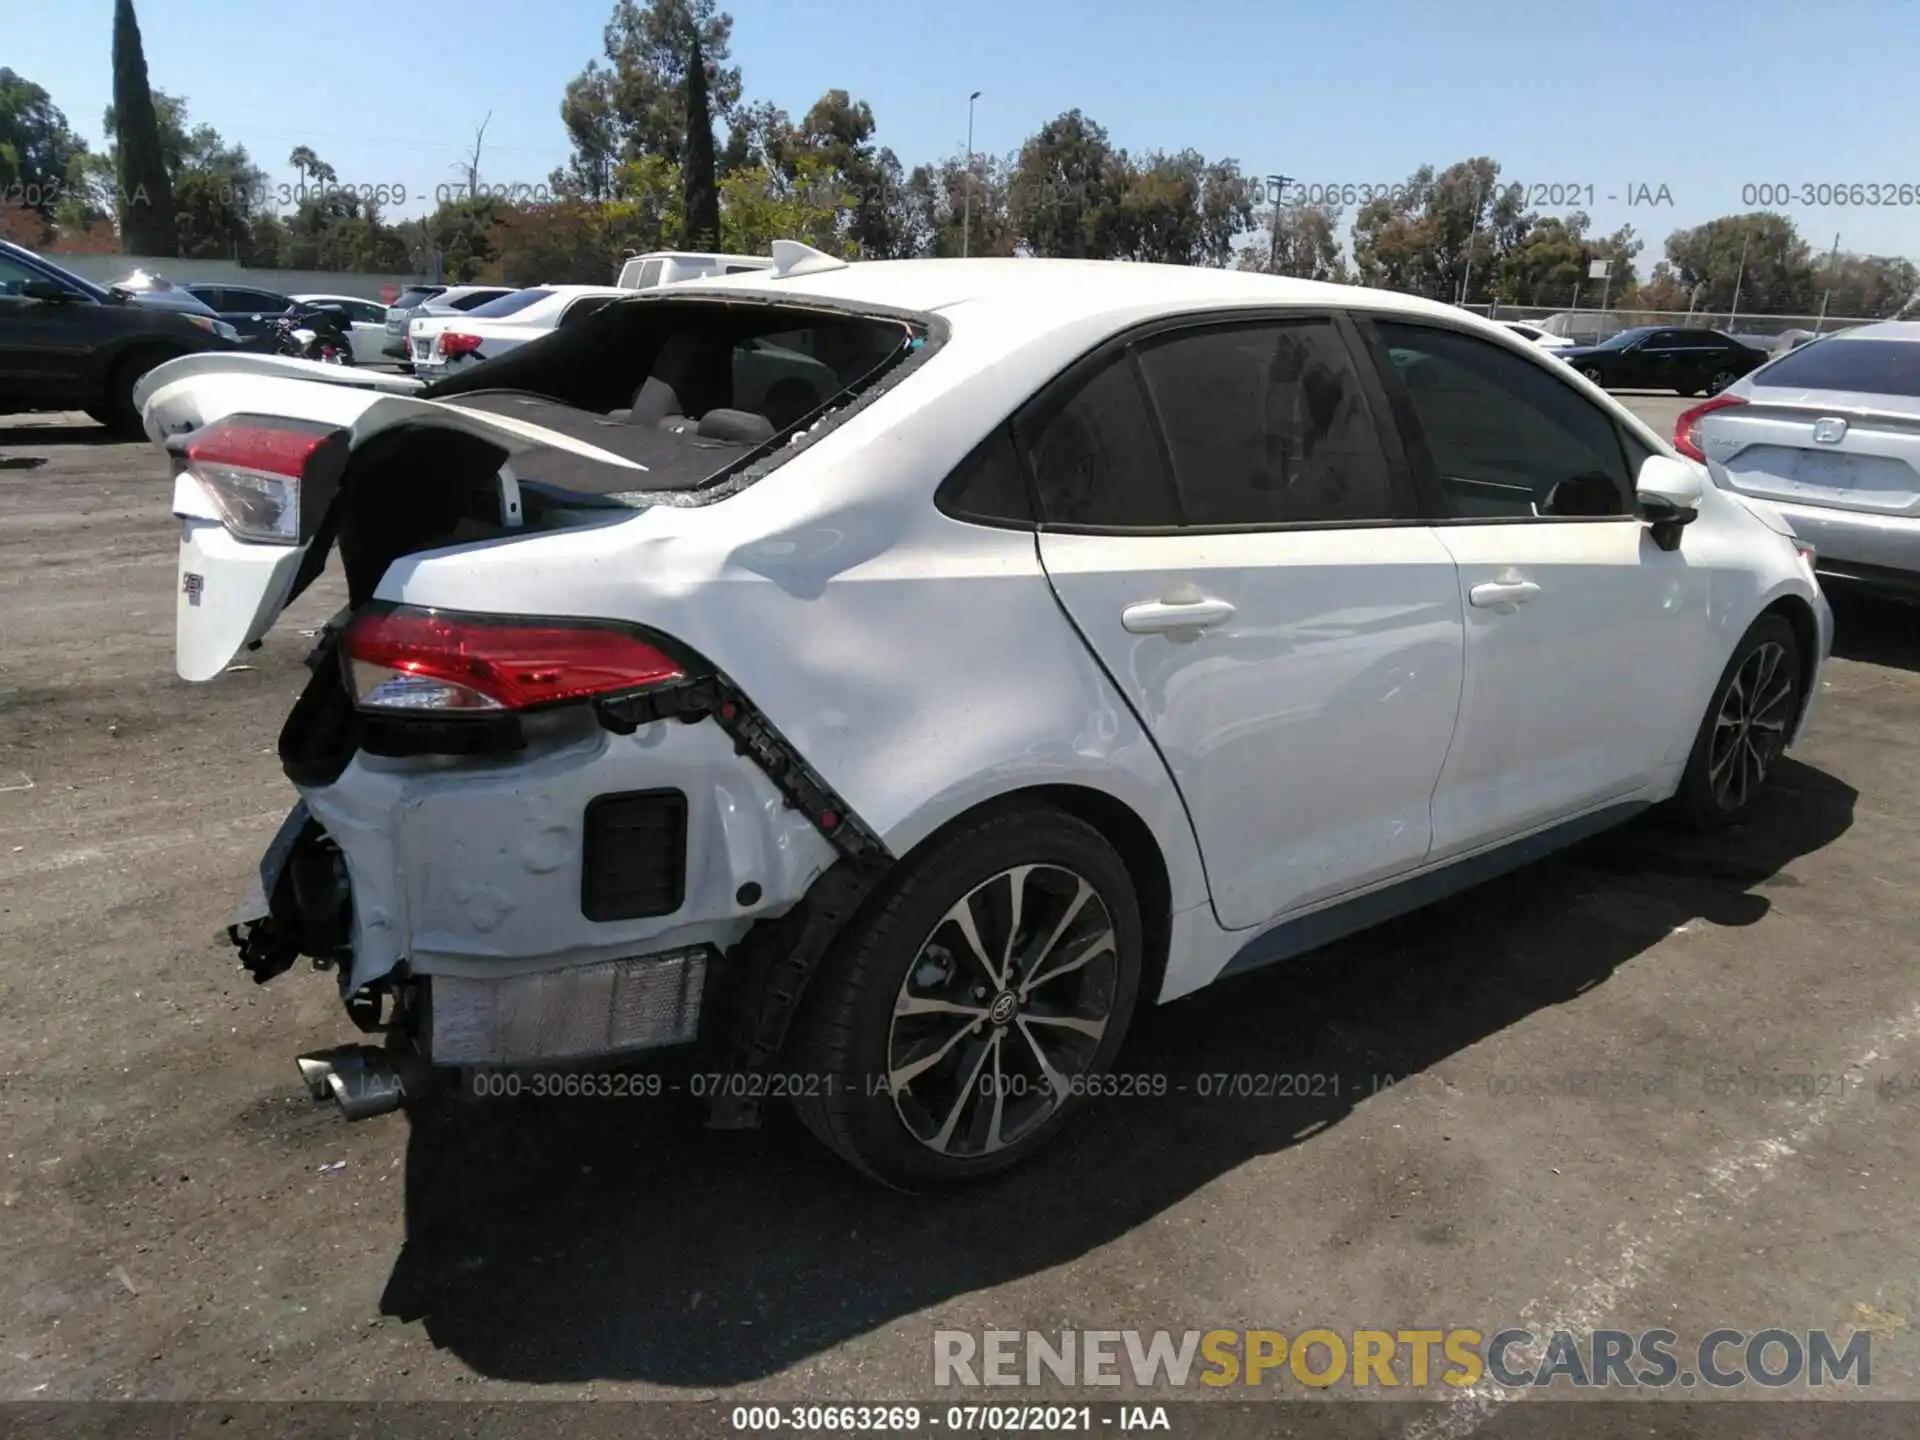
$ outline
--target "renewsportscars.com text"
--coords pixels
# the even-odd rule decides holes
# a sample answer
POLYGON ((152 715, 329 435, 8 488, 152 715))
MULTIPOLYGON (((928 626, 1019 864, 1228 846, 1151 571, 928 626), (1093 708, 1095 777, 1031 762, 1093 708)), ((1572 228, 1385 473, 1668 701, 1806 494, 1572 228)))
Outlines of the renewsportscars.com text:
POLYGON ((1533 1332, 1519 1327, 1486 1331, 1458 1327, 1422 1329, 1306 1329, 1290 1335, 1276 1330, 1142 1331, 936 1331, 933 1338, 935 1387, 1090 1386, 1207 1387, 1298 1385, 1314 1388, 1473 1387, 1487 1383, 1506 1388, 1602 1388, 1865 1387, 1871 1384, 1871 1334, 1853 1330, 1837 1341, 1825 1331, 1715 1329, 1690 1344, 1666 1329, 1533 1332))

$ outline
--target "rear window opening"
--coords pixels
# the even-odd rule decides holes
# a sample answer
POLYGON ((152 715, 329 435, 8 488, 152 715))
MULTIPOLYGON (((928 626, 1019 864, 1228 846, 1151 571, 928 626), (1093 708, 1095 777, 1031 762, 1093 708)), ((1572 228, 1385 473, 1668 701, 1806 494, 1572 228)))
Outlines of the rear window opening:
POLYGON ((425 304, 443 291, 443 287, 418 287, 405 290, 393 301, 391 309, 410 309, 425 304))
POLYGON ((1774 388, 1812 389, 1920 399, 1920 341, 1833 338, 1813 341, 1777 359, 1753 377, 1753 385, 1774 388))
POLYGON ((557 450, 540 450, 515 462, 521 485, 584 496, 647 495, 706 490, 772 456, 796 431, 867 392, 926 340, 927 324, 918 318, 761 302, 633 299, 610 305, 553 334, 427 386, 421 397, 534 423, 647 467, 642 474, 557 450))

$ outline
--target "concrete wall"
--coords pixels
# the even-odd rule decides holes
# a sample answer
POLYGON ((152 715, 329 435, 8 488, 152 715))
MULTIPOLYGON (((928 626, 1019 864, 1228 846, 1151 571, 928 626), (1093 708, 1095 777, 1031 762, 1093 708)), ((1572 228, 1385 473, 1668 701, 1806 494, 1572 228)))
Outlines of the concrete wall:
POLYGON ((415 280, 413 276, 246 268, 226 260, 152 259, 116 254, 62 254, 50 250, 46 256, 54 263, 97 284, 106 285, 121 279, 137 267, 176 283, 226 283, 256 287, 284 294, 327 293, 384 301, 415 280))

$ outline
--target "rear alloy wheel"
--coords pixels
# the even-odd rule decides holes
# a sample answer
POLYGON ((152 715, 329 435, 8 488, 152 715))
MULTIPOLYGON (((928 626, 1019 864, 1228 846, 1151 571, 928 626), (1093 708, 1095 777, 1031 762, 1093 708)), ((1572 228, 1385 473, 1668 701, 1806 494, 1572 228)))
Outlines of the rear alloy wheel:
POLYGON ((1722 677, 1692 753, 1675 802, 1680 815, 1698 829, 1719 829, 1748 819, 1761 798, 1801 708, 1801 662, 1799 641, 1791 626, 1777 615, 1762 616, 1743 640, 1722 677))
POLYGON ((984 1177, 1018 1164, 1042 1146, 1110 1068, 1131 1018, 1141 973, 1141 923, 1125 865, 1093 827, 1048 807, 1018 804, 965 825, 907 865, 872 913, 855 922, 815 980, 797 1056, 799 1111, 812 1132, 863 1172, 903 1191, 932 1188, 984 1177))
POLYGON ((1716 395, 1733 383, 1738 377, 1735 372, 1727 368, 1722 368, 1714 372, 1709 378, 1706 385, 1706 394, 1711 395, 1716 395))

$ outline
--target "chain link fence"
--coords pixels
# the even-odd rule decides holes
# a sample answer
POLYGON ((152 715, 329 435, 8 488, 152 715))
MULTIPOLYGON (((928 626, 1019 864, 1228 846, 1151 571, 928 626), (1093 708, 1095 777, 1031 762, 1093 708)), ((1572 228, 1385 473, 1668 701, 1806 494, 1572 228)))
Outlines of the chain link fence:
POLYGON ((1524 323, 1580 343, 1596 343, 1624 329, 1650 325, 1712 328, 1769 348, 1783 348, 1805 339, 1875 322, 1874 318, 1827 315, 1762 315, 1700 310, 1681 312, 1620 308, 1598 309, 1538 307, 1495 303, 1462 306, 1496 321, 1524 323))

